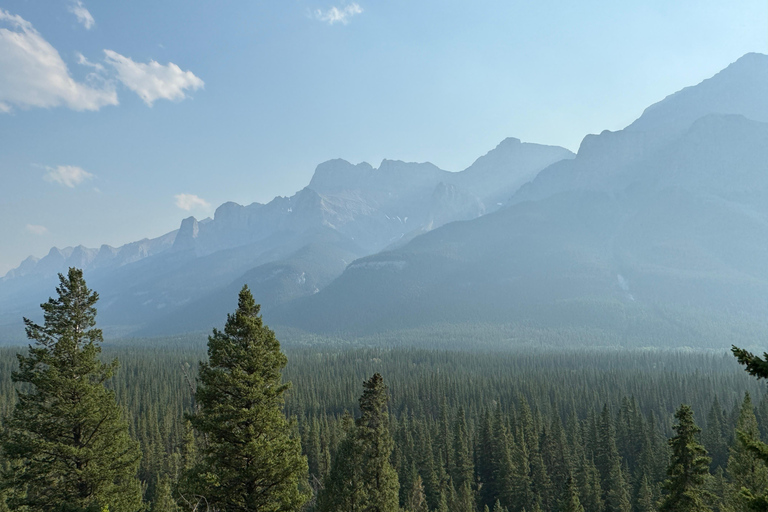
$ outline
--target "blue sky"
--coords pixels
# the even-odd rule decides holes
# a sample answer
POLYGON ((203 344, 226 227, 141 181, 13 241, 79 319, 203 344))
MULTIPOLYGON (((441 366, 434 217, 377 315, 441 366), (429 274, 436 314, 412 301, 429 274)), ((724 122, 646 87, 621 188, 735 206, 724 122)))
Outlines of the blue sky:
POLYGON ((706 79, 748 51, 768 52, 768 5, 762 1, 728 2, 703 0, 625 2, 487 1, 319 0, 243 1, 237 2, 45 0, 0 1, 0 276, 30 254, 41 257, 53 246, 119 244, 171 231, 185 216, 207 217, 222 201, 265 202, 277 195, 291 195, 307 184, 317 163, 336 157, 377 164, 384 158, 431 162, 450 171, 462 170, 507 136, 576 149, 585 134, 624 127, 641 114, 646 106, 681 88, 706 79))

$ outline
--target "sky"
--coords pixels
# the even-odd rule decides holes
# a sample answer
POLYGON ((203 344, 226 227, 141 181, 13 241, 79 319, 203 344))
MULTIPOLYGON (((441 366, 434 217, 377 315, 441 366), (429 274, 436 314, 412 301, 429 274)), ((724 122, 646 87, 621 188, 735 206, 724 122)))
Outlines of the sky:
POLYGON ((525 141, 564 146, 576 152, 585 134, 621 129, 639 116, 647 106, 684 87, 701 82, 748 52, 768 53, 768 4, 764 1, 657 0, 635 1, 521 1, 305 0, 206 2, 179 0, 117 2, 88 0, 0 0, 0 277, 30 255, 42 258, 51 247, 118 245, 175 230, 183 218, 212 216, 217 206, 227 201, 249 204, 291 195, 307 185, 317 164, 336 157, 377 166, 383 158, 431 162, 448 171, 460 171, 509 136, 525 141))

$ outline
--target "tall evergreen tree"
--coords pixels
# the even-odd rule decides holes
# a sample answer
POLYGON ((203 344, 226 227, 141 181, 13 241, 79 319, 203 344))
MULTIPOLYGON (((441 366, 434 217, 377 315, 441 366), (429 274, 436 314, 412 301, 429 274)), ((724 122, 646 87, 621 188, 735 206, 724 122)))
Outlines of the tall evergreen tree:
MULTIPOLYGON (((398 476, 391 464, 390 459, 393 448, 393 441, 389 431, 388 400, 383 378, 377 373, 363 384, 364 391, 359 401, 361 416, 352 426, 348 421, 346 428, 347 436, 340 446, 325 485, 318 498, 318 509, 322 512, 397 512, 399 508, 399 491, 398 476)), ((422 478, 417 477, 421 490, 423 492, 422 478)))
POLYGON ((712 510, 706 502, 710 496, 705 487, 710 476, 708 470, 711 460, 697 438, 701 429, 695 424, 692 410, 688 405, 682 404, 674 416, 679 421, 673 428, 677 434, 669 442, 672 449, 672 454, 668 470, 668 479, 664 485, 666 495, 659 508, 659 512, 708 512, 712 510))
POLYGON ((601 486, 604 494, 603 498, 606 512, 629 512, 630 507, 628 487, 621 466, 621 459, 616 444, 613 422, 610 412, 606 404, 600 416, 598 426, 598 443, 596 450, 595 463, 600 473, 601 479, 601 486))
POLYGON ((653 493, 649 482, 647 476, 644 475, 641 481, 637 496, 636 508, 637 512, 656 512, 656 508, 653 493))
POLYGON ((764 495, 768 487, 768 469, 762 461, 748 448, 749 444, 759 441, 760 434, 750 395, 746 393, 743 400, 736 426, 738 438, 731 448, 727 466, 727 471, 733 486, 733 495, 732 502, 736 510, 745 511, 750 509, 749 504, 741 490, 747 491, 746 495, 764 495))
MULTIPOLYGON (((740 364, 744 365, 747 372, 758 379, 768 379, 768 353, 764 353, 762 358, 751 353, 751 352, 732 346, 732 352, 740 364)), ((761 460, 764 464, 768 465, 768 445, 744 432, 737 432, 737 438, 744 448, 753 454, 757 459, 761 460)), ((743 494, 744 499, 753 510, 768 511, 768 492, 758 495, 753 494, 750 490, 746 490, 743 494)))
POLYGON ((202 497, 213 508, 224 511, 228 510, 270 512, 299 510, 309 496, 301 487, 306 478, 308 470, 306 458, 301 453, 301 446, 283 412, 284 394, 290 385, 281 382, 281 372, 287 361, 273 332, 263 322, 251 293, 245 285, 239 295, 237 312, 229 315, 223 332, 215 329, 208 342, 209 362, 200 362, 199 383, 195 395, 198 411, 189 416, 192 426, 205 437, 201 460, 187 476, 188 490, 202 497))
POLYGON ((356 445, 357 441, 354 421, 349 414, 345 413, 342 419, 342 425, 346 435, 344 439, 339 445, 329 472, 324 481, 324 486, 319 493, 317 501, 317 510, 321 512, 339 512, 343 511, 356 512, 363 510, 365 500, 363 482, 359 470, 360 460, 360 451, 356 445))
POLYGON ((359 471, 363 482, 365 498, 364 506, 361 510, 365 512, 396 512, 398 508, 398 493, 399 487, 397 475, 390 463, 393 444, 389 430, 388 397, 382 376, 377 373, 363 384, 364 390, 359 402, 361 416, 356 423, 357 447, 361 450, 359 471))
POLYGON ((706 448, 712 459, 711 468, 713 472, 718 468, 725 469, 728 458, 728 448, 724 433, 724 425, 725 419, 723 414, 723 410, 716 395, 707 417, 707 425, 702 434, 702 443, 706 448))
POLYGON ((560 506, 560 510, 563 512, 585 512, 585 510, 579 499, 578 493, 572 479, 569 478, 566 484, 566 491, 560 506))
POLYGON ((152 501, 150 512, 179 512, 180 510, 173 496, 171 485, 167 478, 157 478, 158 482, 156 486, 155 495, 152 501))
POLYGON ((117 360, 106 364, 99 361, 103 333, 94 327, 98 294, 87 288, 81 269, 70 268, 66 276, 59 274, 58 296, 41 305, 44 313, 44 325, 39 325, 25 318, 27 337, 33 341, 26 356, 18 354, 19 369, 12 374, 13 381, 27 385, 18 395, 18 400, 10 417, 6 419, 2 442, 2 454, 12 464, 3 476, 4 486, 11 494, 8 500, 11 509, 30 511, 93 511, 108 507, 111 512, 133 512, 142 508, 141 487, 136 475, 140 459, 139 445, 129 437, 128 426, 116 401, 114 392, 104 386, 118 368, 117 360))

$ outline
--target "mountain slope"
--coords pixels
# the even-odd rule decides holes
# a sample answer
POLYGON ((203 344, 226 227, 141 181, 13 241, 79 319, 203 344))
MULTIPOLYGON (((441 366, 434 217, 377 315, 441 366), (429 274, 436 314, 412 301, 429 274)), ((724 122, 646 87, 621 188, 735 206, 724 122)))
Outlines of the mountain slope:
POLYGON ((495 191, 516 189, 521 182, 553 162, 574 156, 563 148, 521 143, 518 139, 507 139, 465 172, 450 173, 431 165, 384 160, 377 169, 364 162, 355 166, 343 160, 332 160, 319 165, 308 187, 289 197, 278 197, 266 204, 240 205, 228 202, 218 207, 212 219, 184 218, 179 229, 155 240, 146 240, 119 247, 52 249, 49 255, 38 261, 31 257, 0 280, 0 326, 7 323, 19 336, 21 316, 33 313, 55 284, 55 274, 73 265, 85 269, 89 284, 101 292, 100 321, 110 335, 208 328, 221 322, 221 296, 249 281, 262 290, 255 293, 267 309, 291 299, 312 294, 339 275, 348 262, 406 240, 453 220, 474 218, 485 214, 495 191), (264 280, 280 269, 282 278, 264 280), (295 275, 303 276, 301 286, 295 284, 295 275), (469 190, 476 182, 480 188, 469 190))
POLYGON ((387 330, 428 328, 437 325, 516 323, 544 329, 591 329, 621 339, 683 340, 689 344, 727 346, 736 332, 755 334, 768 314, 768 124, 761 121, 768 104, 753 86, 768 75, 768 57, 748 55, 710 80, 665 99, 625 130, 587 137, 575 159, 561 161, 543 170, 533 181, 520 188, 507 208, 474 220, 451 223, 389 251, 357 260, 320 293, 285 305, 273 314, 275 321, 310 331, 362 336, 387 330))

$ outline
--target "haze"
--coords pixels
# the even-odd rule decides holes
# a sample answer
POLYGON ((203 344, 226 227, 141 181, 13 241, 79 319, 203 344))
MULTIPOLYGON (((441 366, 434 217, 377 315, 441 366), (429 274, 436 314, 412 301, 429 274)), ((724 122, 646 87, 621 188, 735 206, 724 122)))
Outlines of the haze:
POLYGON ((554 2, 311 2, 248 2, 204 5, 185 2, 44 2, 10 1, 0 5, 0 178, 0 276, 29 256, 43 257, 51 247, 118 245, 171 231, 190 213, 202 219, 227 200, 245 204, 294 194, 308 183, 317 164, 336 157, 377 165, 385 158, 432 163, 449 171, 461 171, 508 136, 577 150, 585 134, 623 128, 640 115, 646 106, 685 86, 696 84, 747 53, 768 48, 765 2, 743 2, 738 9, 721 2, 582 2, 570 5, 554 2), (19 51, 19 40, 35 43, 28 52, 19 51))

